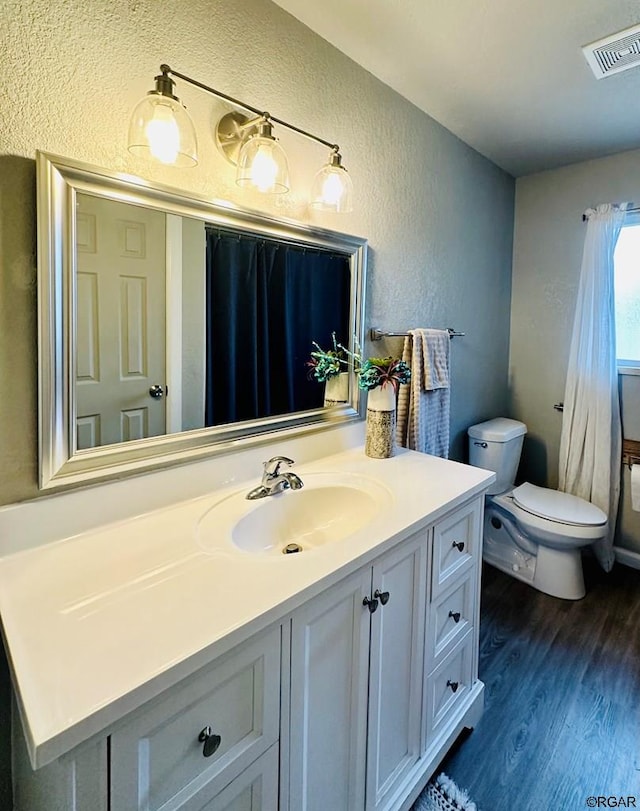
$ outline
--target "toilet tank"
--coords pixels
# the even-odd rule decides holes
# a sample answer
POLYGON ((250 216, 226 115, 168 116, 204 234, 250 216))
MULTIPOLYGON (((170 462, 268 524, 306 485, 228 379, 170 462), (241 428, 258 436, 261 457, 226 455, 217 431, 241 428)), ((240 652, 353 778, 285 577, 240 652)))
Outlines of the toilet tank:
POLYGON ((496 481, 487 491, 488 496, 504 492, 514 485, 524 438, 528 427, 523 423, 515 420, 499 417, 471 426, 468 430, 469 452, 469 464, 496 472, 496 481))

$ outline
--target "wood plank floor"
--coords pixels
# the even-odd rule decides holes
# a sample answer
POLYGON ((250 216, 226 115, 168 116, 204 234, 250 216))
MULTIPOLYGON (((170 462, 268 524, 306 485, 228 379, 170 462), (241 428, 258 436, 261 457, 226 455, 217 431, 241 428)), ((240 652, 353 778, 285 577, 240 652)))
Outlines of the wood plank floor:
POLYGON ((618 564, 608 576, 590 559, 585 559, 586 598, 573 603, 546 596, 489 566, 484 566, 480 638, 480 677, 485 683, 485 714, 473 733, 461 738, 440 767, 462 788, 466 789, 481 811, 575 811, 587 808, 588 796, 633 796, 640 809, 640 572, 618 564))

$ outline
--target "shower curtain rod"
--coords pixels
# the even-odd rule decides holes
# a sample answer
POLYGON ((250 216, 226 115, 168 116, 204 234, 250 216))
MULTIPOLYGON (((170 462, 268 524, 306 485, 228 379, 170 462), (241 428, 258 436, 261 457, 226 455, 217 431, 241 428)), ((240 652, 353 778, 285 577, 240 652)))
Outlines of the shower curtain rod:
MULTIPOLYGON (((383 331, 376 328, 370 328, 370 341, 377 341, 387 337, 408 337, 409 333, 407 332, 399 332, 383 331)), ((466 333, 457 331, 450 327, 445 329, 449 334, 450 338, 457 337, 464 337, 466 333)))

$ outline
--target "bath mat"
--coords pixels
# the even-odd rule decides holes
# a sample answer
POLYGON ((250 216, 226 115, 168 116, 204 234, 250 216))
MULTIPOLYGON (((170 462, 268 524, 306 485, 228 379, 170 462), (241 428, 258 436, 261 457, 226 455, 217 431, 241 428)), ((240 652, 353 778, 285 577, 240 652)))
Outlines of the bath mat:
POLYGON ((429 782, 412 807, 412 811, 478 811, 476 804, 470 800, 466 792, 458 788, 454 782, 443 773, 441 773, 429 782))

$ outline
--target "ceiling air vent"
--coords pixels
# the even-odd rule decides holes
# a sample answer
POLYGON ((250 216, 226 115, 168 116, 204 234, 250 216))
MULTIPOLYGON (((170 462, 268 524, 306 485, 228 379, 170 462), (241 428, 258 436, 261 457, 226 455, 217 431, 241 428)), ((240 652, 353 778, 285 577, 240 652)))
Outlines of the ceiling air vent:
POLYGON ((640 66, 640 24, 633 27, 584 46, 582 50, 597 80, 635 67, 640 66))

